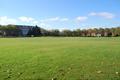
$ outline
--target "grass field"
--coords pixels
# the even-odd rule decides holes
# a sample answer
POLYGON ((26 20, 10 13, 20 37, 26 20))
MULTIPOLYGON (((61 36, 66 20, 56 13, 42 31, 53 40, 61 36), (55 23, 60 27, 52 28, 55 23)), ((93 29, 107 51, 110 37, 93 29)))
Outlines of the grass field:
POLYGON ((1 38, 0 41, 0 80, 120 80, 120 38, 72 38, 65 37, 67 38, 59 37, 61 38, 46 37, 47 38, 43 37, 39 38, 1 38))

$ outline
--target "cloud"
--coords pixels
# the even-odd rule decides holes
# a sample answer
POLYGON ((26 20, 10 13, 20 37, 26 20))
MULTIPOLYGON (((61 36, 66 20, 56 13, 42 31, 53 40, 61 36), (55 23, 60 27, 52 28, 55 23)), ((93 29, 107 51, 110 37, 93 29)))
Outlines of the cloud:
POLYGON ((59 17, 52 17, 54 18, 49 18, 41 20, 39 21, 44 22, 52 22, 60 20, 59 19, 59 17))
POLYGON ((83 22, 87 20, 89 18, 85 16, 80 16, 75 19, 79 22, 83 22))
POLYGON ((39 21, 44 22, 57 22, 55 21, 59 22, 62 21, 62 22, 70 20, 68 18, 64 18, 56 17, 52 17, 54 18, 49 18, 41 20, 39 21))
POLYGON ((103 12, 95 13, 97 12, 92 12, 88 15, 93 16, 98 16, 108 19, 112 19, 116 16, 114 14, 107 12, 103 12))
POLYGON ((39 22, 35 20, 36 21, 31 22, 34 24, 38 24, 39 22))
POLYGON ((34 18, 22 16, 23 17, 19 17, 18 19, 23 22, 28 22, 26 23, 34 21, 34 18))
POLYGON ((38 26, 43 28, 46 29, 53 29, 53 28, 50 24, 44 23, 40 23, 36 25, 38 25, 38 26))
POLYGON ((97 14, 98 13, 92 12, 88 14, 91 16, 96 16, 97 14))
POLYGON ((17 20, 12 18, 8 18, 7 16, 1 16, 0 19, 0 24, 3 25, 12 24, 16 24, 17 22, 17 20))
POLYGON ((54 17, 56 18, 49 18, 48 21, 58 21, 59 19, 59 17, 54 17))
POLYGON ((59 20, 61 21, 65 22, 63 21, 68 21, 70 19, 66 18, 63 18, 59 20))

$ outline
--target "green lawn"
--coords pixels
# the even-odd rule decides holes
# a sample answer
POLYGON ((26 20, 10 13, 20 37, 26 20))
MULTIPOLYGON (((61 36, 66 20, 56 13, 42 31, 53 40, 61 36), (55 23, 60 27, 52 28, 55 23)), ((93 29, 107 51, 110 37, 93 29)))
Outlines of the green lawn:
POLYGON ((58 38, 56 37, 41 37, 39 38, 0 38, 0 80, 120 80, 120 38, 116 37, 117 38, 91 38, 85 37, 81 38, 63 37, 58 38))

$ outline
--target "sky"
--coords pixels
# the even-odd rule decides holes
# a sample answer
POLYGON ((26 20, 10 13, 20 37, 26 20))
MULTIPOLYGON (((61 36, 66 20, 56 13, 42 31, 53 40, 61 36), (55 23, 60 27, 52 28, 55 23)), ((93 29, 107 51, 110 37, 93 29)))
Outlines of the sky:
POLYGON ((0 24, 3 25, 11 24, 22 25, 37 25, 40 27, 47 29, 61 29, 59 30, 66 29, 72 29, 70 30, 77 29, 95 28, 104 27, 102 28, 109 27, 113 27, 120 26, 120 9, 119 11, 120 5, 120 0, 0 0, 0 24))

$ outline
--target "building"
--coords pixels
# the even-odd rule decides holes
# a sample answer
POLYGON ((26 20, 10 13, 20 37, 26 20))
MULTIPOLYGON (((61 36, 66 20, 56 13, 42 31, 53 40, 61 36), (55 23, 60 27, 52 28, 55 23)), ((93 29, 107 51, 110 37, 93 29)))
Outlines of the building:
POLYGON ((21 30, 21 34, 22 36, 26 36, 27 35, 29 30, 33 28, 35 26, 31 26, 21 25, 16 25, 17 28, 21 30))
POLYGON ((103 36, 99 33, 95 35, 98 37, 100 37, 103 36))

